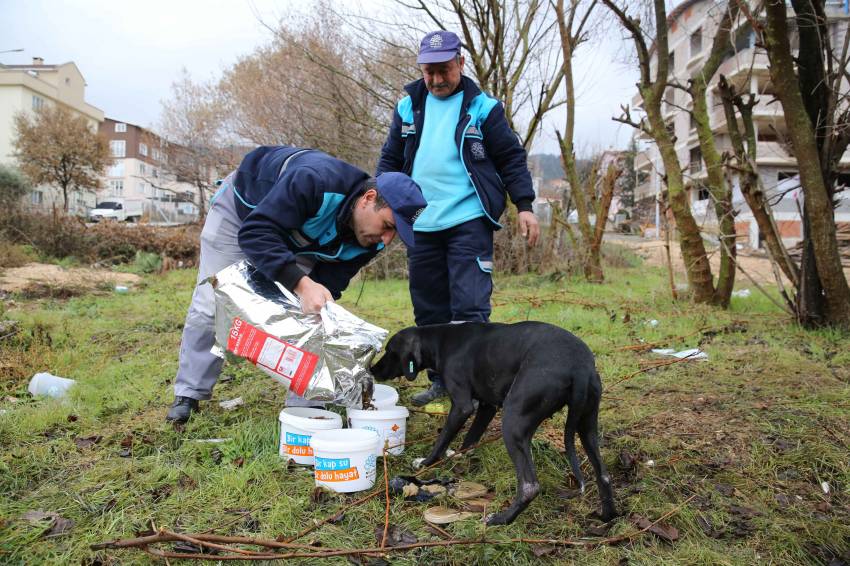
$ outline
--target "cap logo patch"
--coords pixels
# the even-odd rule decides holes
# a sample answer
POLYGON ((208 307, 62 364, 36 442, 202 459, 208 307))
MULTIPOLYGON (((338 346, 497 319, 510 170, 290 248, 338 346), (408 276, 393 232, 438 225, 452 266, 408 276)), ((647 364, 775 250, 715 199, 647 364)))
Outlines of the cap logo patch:
POLYGON ((442 47, 443 39, 439 33, 434 33, 436 34, 432 35, 429 41, 430 48, 438 48, 442 47))
POLYGON ((418 209, 411 218, 411 224, 415 223, 418 218, 424 210, 424 206, 423 208, 418 209))

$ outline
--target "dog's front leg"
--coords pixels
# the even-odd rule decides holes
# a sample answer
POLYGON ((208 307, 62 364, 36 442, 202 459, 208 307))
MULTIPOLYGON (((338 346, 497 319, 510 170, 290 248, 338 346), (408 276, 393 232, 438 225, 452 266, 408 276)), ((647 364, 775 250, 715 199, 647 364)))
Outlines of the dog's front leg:
POLYGON ((437 441, 430 455, 423 460, 421 466, 428 466, 443 458, 448 447, 457 434, 474 411, 474 407, 470 398, 464 402, 456 402, 453 400, 451 408, 437 441))

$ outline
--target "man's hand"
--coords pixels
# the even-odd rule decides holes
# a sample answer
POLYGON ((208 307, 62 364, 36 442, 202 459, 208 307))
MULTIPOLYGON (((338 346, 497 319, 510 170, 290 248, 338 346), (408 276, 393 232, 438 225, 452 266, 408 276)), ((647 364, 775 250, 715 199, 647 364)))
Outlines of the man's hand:
POLYGON ((333 298, 329 290, 322 285, 314 281, 309 276, 305 276, 300 279, 295 288, 294 291, 300 300, 302 310, 305 314, 318 313, 327 302, 332 302, 333 298))
POLYGON ((538 222, 533 212, 527 211, 523 211, 518 213, 518 220, 520 232, 523 237, 527 238, 528 245, 533 246, 538 242, 540 231, 538 222))

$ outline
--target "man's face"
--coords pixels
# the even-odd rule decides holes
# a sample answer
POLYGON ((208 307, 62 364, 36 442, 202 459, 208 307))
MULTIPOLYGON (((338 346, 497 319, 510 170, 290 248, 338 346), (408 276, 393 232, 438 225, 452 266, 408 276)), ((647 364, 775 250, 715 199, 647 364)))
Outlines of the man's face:
POLYGON ((462 55, 459 60, 455 57, 448 61, 440 63, 435 63, 421 64, 420 67, 426 87, 432 95, 442 98, 449 96, 457 87, 461 81, 461 77, 464 61, 462 55))
POLYGON ((354 208, 352 218, 352 227, 359 245, 366 247, 370 247, 382 241, 385 246, 390 244, 396 235, 395 222, 391 207, 387 206, 379 210, 375 210, 376 193, 375 189, 369 189, 359 198, 354 208))

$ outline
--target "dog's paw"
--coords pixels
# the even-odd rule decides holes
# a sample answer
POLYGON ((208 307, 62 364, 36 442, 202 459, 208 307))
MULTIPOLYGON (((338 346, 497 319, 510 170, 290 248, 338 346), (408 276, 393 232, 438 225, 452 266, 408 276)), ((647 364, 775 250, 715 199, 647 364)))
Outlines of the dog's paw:
POLYGON ((483 521, 486 525, 491 527, 496 526, 505 525, 510 523, 505 513, 490 513, 485 516, 483 521))
POLYGON ((421 468, 423 463, 425 459, 424 457, 420 457, 422 458, 417 458, 412 461, 411 465, 414 470, 421 468))

